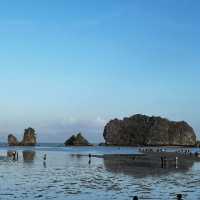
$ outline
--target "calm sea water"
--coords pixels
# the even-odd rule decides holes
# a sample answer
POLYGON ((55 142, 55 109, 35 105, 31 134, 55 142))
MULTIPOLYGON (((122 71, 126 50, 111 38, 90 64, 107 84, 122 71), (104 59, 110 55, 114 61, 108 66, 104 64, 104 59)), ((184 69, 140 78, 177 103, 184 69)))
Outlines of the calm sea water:
POLYGON ((92 157, 90 165, 88 162, 88 153, 99 155, 110 154, 127 154, 138 153, 136 148, 120 147, 122 148, 114 147, 46 147, 24 148, 17 148, 19 155, 19 160, 15 161, 6 158, 7 151, 11 151, 16 148, 0 147, 0 199, 6 199, 10 200, 15 199, 39 199, 43 200, 49 199, 68 200, 84 200, 88 199, 95 200, 109 200, 113 199, 126 200, 132 199, 136 194, 141 199, 175 199, 177 193, 182 193, 185 199, 193 200, 200 199, 200 162, 191 162, 183 168, 165 169, 146 166, 136 166, 132 165, 124 159, 113 159, 108 157, 104 158, 100 157, 92 157), (47 161, 43 163, 43 155, 47 153, 47 161))

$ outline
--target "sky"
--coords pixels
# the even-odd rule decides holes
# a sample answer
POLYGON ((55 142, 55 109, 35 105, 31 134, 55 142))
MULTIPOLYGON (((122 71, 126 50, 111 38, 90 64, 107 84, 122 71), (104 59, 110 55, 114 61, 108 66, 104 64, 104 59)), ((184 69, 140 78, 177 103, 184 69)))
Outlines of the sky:
POLYGON ((193 127, 197 135, 200 136, 200 125, 199 121, 200 101, 199 89, 200 85, 200 28, 199 24, 200 14, 200 2, 195 0, 72 0, 0 0, 0 138, 0 142, 6 142, 8 134, 12 133, 22 138, 24 129, 30 126, 36 129, 39 142, 63 142, 71 135, 80 131, 90 142, 103 142, 103 128, 108 121, 114 118, 122 118, 138 113, 165 117, 171 120, 185 120, 193 127))

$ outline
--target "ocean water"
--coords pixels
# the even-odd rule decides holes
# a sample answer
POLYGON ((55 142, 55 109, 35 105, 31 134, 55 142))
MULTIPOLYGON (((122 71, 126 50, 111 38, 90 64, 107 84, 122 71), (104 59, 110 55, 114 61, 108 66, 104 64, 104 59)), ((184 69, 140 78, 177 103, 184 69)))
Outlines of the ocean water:
MULTIPOLYGON (((20 147, 18 148, 0 147, 0 199, 6 199, 10 200, 19 199, 21 200, 26 199, 39 199, 44 200, 49 199, 68 200, 84 200, 88 199, 95 200, 109 200, 113 199, 126 200, 132 199, 136 195, 141 199, 161 199, 165 200, 172 199, 176 199, 176 194, 180 193, 183 194, 183 199, 187 199, 191 200, 200 199, 200 162, 194 161, 190 162, 182 167, 170 169, 164 169, 160 167, 144 166, 135 166, 131 164, 125 159, 116 158, 107 156, 101 158, 101 155, 112 154, 131 154, 138 153, 137 148, 125 147, 48 147, 37 147, 33 148, 29 147, 24 148, 20 147), (19 153, 19 160, 15 161, 7 157, 7 153, 16 149, 19 153), (89 163, 88 153, 98 156, 91 158, 91 163, 89 163), (48 154, 46 162, 43 161, 44 154, 48 154)), ((167 149, 172 152, 175 149, 167 149)))

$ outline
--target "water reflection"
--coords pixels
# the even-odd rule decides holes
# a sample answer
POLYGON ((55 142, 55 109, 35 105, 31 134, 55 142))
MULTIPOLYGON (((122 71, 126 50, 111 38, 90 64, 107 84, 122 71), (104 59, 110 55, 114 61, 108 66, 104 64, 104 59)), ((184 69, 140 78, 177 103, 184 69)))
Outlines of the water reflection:
POLYGON ((23 158, 24 162, 33 162, 35 158, 36 153, 34 152, 36 151, 23 151, 22 154, 23 154, 23 158))
POLYGON ((12 158, 13 156, 13 151, 7 151, 7 157, 12 158))
POLYGON ((47 168, 46 161, 43 161, 43 167, 46 168, 47 168))
POLYGON ((17 161, 18 159, 22 159, 20 157, 22 156, 23 161, 26 162, 33 162, 35 158, 36 153, 34 152, 36 151, 28 150, 29 151, 25 150, 21 152, 23 153, 21 154, 17 151, 7 151, 7 158, 12 159, 10 160, 17 161))
MULTIPOLYGON (((50 199, 79 199, 83 200, 90 199, 106 200, 115 199, 119 200, 132 199, 136 195, 141 199, 175 199, 177 194, 183 194, 184 199, 196 199, 200 194, 199 185, 200 175, 200 162, 196 162, 195 158, 186 157, 184 158, 179 157, 178 162, 178 169, 176 169, 174 156, 171 161, 168 156, 167 164, 166 168, 161 168, 159 156, 153 157, 140 157, 111 155, 96 156, 92 155, 91 158, 88 154, 80 155, 71 155, 56 151, 48 152, 46 163, 44 162, 45 152, 39 151, 22 151, 19 149, 19 161, 13 162, 11 158, 9 162, 1 162, 0 199, 28 199, 32 200, 39 199, 43 200, 50 199), (91 165, 87 164, 91 159, 91 165), (47 168, 45 168, 47 163, 47 168)), ((7 150, 3 155, 6 157, 7 150)))
POLYGON ((71 159, 81 160, 83 157, 81 154, 70 154, 71 159))
POLYGON ((181 160, 177 165, 176 160, 171 160, 167 161, 167 163, 165 167, 161 166, 159 158, 155 160, 150 157, 140 158, 136 157, 120 156, 105 156, 103 159, 105 169, 110 172, 115 173, 121 173, 139 178, 143 178, 147 176, 156 176, 167 175, 170 173, 184 173, 190 170, 193 166, 197 160, 193 159, 189 159, 181 160))
POLYGON ((7 154, 7 158, 14 160, 12 161, 17 161, 19 157, 19 155, 17 151, 8 151, 7 154))

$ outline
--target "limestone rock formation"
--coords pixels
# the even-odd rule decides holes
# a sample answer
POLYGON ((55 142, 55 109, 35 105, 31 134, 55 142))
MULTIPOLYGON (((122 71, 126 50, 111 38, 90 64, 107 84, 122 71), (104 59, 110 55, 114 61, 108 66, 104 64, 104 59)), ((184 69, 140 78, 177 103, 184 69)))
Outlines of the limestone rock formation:
POLYGON ((8 142, 9 146, 17 146, 19 143, 17 139, 14 135, 10 134, 9 136, 8 134, 8 142))
POLYGON ((27 128, 29 129, 25 129, 23 138, 21 142, 19 142, 15 136, 11 134, 8 137, 8 145, 11 146, 35 146, 37 142, 36 138, 36 134, 34 129, 32 128, 27 128))
POLYGON ((29 129, 25 129, 24 134, 23 140, 21 141, 21 145, 26 146, 35 146, 36 142, 36 134, 34 129, 32 128, 27 128, 29 129))
POLYGON ((166 145, 173 146, 177 145, 190 146, 194 146, 196 143, 196 136, 194 131, 192 127, 183 121, 179 122, 170 121, 167 119, 159 117, 151 117, 143 115, 138 114, 131 117, 120 120, 116 119, 112 120, 105 126, 103 135, 107 145, 115 145, 136 146, 141 145, 145 146, 150 145, 166 145))
POLYGON ((65 146, 91 146, 91 144, 83 137, 81 133, 76 134, 78 135, 72 135, 69 139, 65 141, 65 146))

